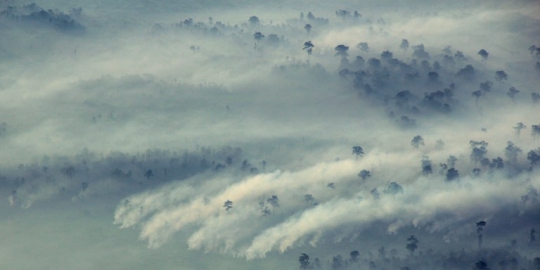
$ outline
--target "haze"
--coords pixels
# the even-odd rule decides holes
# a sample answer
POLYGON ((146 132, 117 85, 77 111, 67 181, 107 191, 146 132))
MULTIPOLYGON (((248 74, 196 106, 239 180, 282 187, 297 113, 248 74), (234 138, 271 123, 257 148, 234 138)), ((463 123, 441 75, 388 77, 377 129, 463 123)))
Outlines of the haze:
POLYGON ((0 269, 472 269, 540 269, 539 216, 540 151, 540 5, 535 1, 355 1, 142 1, 28 1, 8 0, 0 2, 0 236, 0 269))

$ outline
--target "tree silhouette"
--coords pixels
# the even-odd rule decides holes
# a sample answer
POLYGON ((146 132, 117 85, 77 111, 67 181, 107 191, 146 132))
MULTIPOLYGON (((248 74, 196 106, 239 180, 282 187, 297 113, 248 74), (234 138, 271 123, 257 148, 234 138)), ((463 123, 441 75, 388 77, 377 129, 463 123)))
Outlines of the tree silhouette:
POLYGON ((469 143, 472 150, 470 157, 471 161, 475 161, 475 164, 482 160, 487 152, 486 146, 487 148, 488 143, 484 141, 472 141, 472 139, 469 143))
POLYGON ((310 55, 312 54, 312 50, 314 46, 312 42, 310 41, 306 41, 303 46, 303 50, 306 50, 309 56, 310 55))
POLYGON ((432 173, 432 163, 428 156, 423 156, 421 162, 422 170, 422 174, 427 175, 432 173))
POLYGON ((347 50, 348 52, 349 47, 345 45, 341 44, 337 46, 333 49, 336 51, 336 56, 342 56, 340 57, 344 58, 348 56, 347 50))
POLYGON ((446 179, 447 181, 451 181, 457 179, 459 179, 459 171, 454 168, 450 168, 449 170, 448 168, 446 175, 446 179))
POLYGON ((538 150, 532 150, 528 152, 527 157, 527 158, 530 162, 531 166, 534 166, 540 164, 540 148, 536 149, 538 150))
POLYGON ((483 237, 483 233, 482 235, 483 229, 483 227, 486 226, 487 223, 484 221, 480 221, 476 223, 477 228, 478 242, 478 247, 480 251, 482 249, 483 237))
POLYGON ((256 16, 251 16, 248 21, 250 21, 248 22, 252 25, 258 25, 260 22, 258 17, 256 16))
POLYGON ((507 160, 511 162, 514 163, 517 161, 517 156, 522 153, 522 152, 521 148, 517 147, 513 142, 509 141, 507 142, 507 146, 505 149, 505 156, 509 159, 507 160))
POLYGON ((365 179, 371 176, 370 173, 370 171, 363 169, 365 170, 360 171, 358 174, 359 177, 363 179, 361 180, 367 180, 365 179))
POLYGON ((474 79, 476 73, 474 67, 471 65, 466 65, 465 67, 459 70, 456 74, 456 76, 465 80, 469 80, 469 81, 474 79))
POLYGON ((458 160, 455 156, 451 155, 450 155, 447 160, 447 162, 450 168, 454 168, 456 163, 458 160))
POLYGON ((355 263, 359 262, 359 258, 360 254, 357 250, 354 250, 350 252, 350 261, 351 263, 355 263))
POLYGON ((400 46, 401 49, 405 52, 407 51, 409 47, 409 43, 407 39, 402 39, 400 46))
POLYGON ((148 178, 146 179, 148 180, 154 176, 153 172, 151 171, 153 170, 149 170, 144 173, 144 177, 148 178))
POLYGON ((355 154, 356 155, 356 159, 358 159, 358 157, 362 157, 364 153, 362 147, 360 146, 353 146, 352 149, 352 154, 355 154))
POLYGON ((501 70, 497 71, 496 70, 495 76, 495 78, 501 85, 503 81, 508 79, 508 76, 505 71, 501 70))
POLYGON ((540 124, 536 125, 531 125, 531 133, 532 137, 536 140, 540 135, 540 124))
POLYGON ((493 83, 490 81, 486 81, 481 83, 480 84, 480 90, 481 90, 483 95, 487 94, 486 93, 491 91, 491 88, 493 83))
POLYGON ((518 122, 520 123, 517 123, 515 127, 513 127, 515 130, 517 136, 519 137, 522 129, 526 129, 526 124, 525 126, 522 122, 518 122))
POLYGON ((423 44, 420 44, 412 47, 414 51, 413 52, 413 57, 420 59, 426 60, 431 58, 428 52, 426 52, 423 44))
POLYGON ((411 235, 407 240, 407 242, 406 249, 410 251, 411 256, 413 256, 414 252, 418 247, 417 245, 419 242, 417 238, 413 235, 411 235))
POLYGON ((310 267, 309 256, 307 254, 303 253, 299 257, 300 269, 310 269, 310 267))
POLYGON ((223 207, 224 207, 226 211, 228 211, 233 208, 233 202, 229 200, 228 200, 224 203, 223 207))
POLYGON ((412 148, 418 149, 420 145, 424 146, 425 144, 423 138, 419 135, 416 136, 412 139, 411 144, 414 147, 412 148))
POLYGON ((507 93, 507 94, 511 99, 514 103, 515 101, 515 95, 519 93, 520 91, 515 88, 516 87, 511 87, 507 93))
POLYGON ((253 36, 256 41, 259 42, 265 37, 261 32, 255 32, 253 36))
POLYGON ((361 42, 357 45, 357 49, 358 47, 362 52, 366 52, 366 54, 369 50, 369 46, 367 42, 361 42))
POLYGON ((486 62, 489 54, 485 49, 481 49, 478 53, 478 56, 479 54, 482 58, 482 61, 485 62, 486 62))
POLYGON ((310 33, 312 29, 312 25, 310 24, 306 24, 305 23, 304 28, 308 34, 310 33))
POLYGON ((487 263, 482 260, 475 263, 475 265, 474 270, 491 270, 487 267, 487 263))
POLYGON ((395 182, 391 182, 387 188, 386 188, 385 192, 386 194, 390 194, 395 196, 396 195, 404 192, 402 186, 395 182))

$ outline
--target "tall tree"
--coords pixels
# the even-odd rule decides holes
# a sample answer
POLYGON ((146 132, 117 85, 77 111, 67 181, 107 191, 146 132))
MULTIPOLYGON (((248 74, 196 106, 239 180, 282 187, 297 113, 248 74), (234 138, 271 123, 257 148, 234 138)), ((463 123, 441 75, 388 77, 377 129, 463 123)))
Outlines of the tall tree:
POLYGON ((304 28, 308 34, 310 33, 312 29, 312 25, 310 24, 306 24, 305 23, 304 28))
POLYGON ((482 58, 482 61, 485 62, 486 62, 489 54, 485 49, 481 49, 478 53, 478 56, 479 54, 482 58))
POLYGON ((522 129, 526 129, 526 125, 521 122, 520 122, 518 123, 517 123, 515 127, 513 127, 515 130, 517 137, 519 137, 522 129))
POLYGON ((303 50, 306 50, 309 56, 310 54, 311 56, 312 52, 314 46, 312 42, 310 41, 306 41, 303 46, 303 50))
POLYGON ((406 249, 410 251, 411 256, 413 256, 414 252, 418 247, 417 245, 419 242, 419 240, 413 235, 411 235, 407 240, 407 242, 406 249))
POLYGON ((483 239, 483 227, 486 226, 487 223, 484 221, 480 221, 476 223, 477 228, 478 242, 478 247, 480 251, 482 249, 483 239))
POLYGON ((358 159, 358 157, 362 157, 364 153, 362 147, 360 146, 353 146, 352 149, 352 154, 355 154, 356 155, 356 159, 358 159))

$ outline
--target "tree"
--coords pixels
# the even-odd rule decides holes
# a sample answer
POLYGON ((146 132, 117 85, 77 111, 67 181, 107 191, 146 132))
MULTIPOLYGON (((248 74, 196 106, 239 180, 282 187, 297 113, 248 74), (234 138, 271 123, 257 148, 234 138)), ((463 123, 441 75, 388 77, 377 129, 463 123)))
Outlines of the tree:
POLYGON ((303 46, 304 46, 303 49, 307 51, 308 55, 311 55, 312 54, 312 50, 314 46, 312 42, 310 41, 306 41, 303 46))
POLYGON ((350 15, 350 12, 346 10, 342 9, 338 10, 335 13, 337 17, 342 17, 340 18, 344 19, 350 15))
POLYGON ((515 127, 512 127, 515 129, 516 133, 516 134, 519 138, 522 129, 526 129, 526 124, 525 126, 522 122, 518 122, 520 123, 517 123, 515 127))
POLYGON ((306 24, 305 23, 304 28, 308 34, 310 33, 312 29, 312 25, 310 24, 306 24))
POLYGON ((487 267, 487 263, 482 260, 475 263, 475 265, 474 270, 491 270, 487 267))
POLYGON ((367 42, 361 42, 357 45, 357 49, 358 47, 362 52, 366 52, 366 54, 369 50, 369 46, 367 42))
POLYGON ((432 173, 432 163, 428 156, 423 156, 421 162, 422 170, 422 174, 427 175, 432 173))
POLYGON ((253 36, 256 41, 259 42, 265 37, 261 32, 255 32, 253 36))
POLYGON ((529 50, 531 55, 535 53, 537 51, 537 47, 535 45, 531 45, 528 49, 529 50))
POLYGON ((470 156, 471 160, 475 162, 475 164, 482 160, 487 152, 486 146, 487 148, 488 144, 488 143, 484 141, 475 141, 471 140, 469 143, 471 148, 472 148, 472 151, 470 156))
POLYGON ((483 236, 482 231, 483 233, 483 227, 486 226, 487 223, 484 221, 480 221, 476 223, 477 228, 478 240, 478 247, 480 251, 482 248, 483 236))
POLYGON ((412 139, 411 144, 414 147, 412 148, 418 149, 420 145, 424 146, 425 144, 423 138, 419 135, 416 136, 412 139))
POLYGON ((152 170, 149 170, 144 173, 144 177, 146 177, 148 181, 151 177, 152 177, 154 176, 152 170))
POLYGON ((279 207, 279 199, 277 195, 272 195, 271 197, 267 199, 267 202, 273 207, 273 211, 276 207, 279 207))
POLYGON ((452 181, 456 179, 459 179, 459 172, 455 168, 451 168, 447 170, 446 176, 446 180, 448 181, 452 181))
POLYGON ((450 155, 447 160, 447 162, 450 168, 454 168, 456 163, 458 160, 455 156, 451 155, 450 155))
POLYGON ((309 256, 307 254, 303 253, 299 257, 300 269, 310 269, 310 267, 309 256))
POLYGON ((466 60, 466 58, 462 52, 458 50, 454 55, 454 58, 460 61, 462 61, 466 60))
POLYGON ((511 87, 507 93, 507 94, 511 99, 514 103, 515 101, 515 95, 520 92, 520 91, 515 88, 516 87, 511 87))
POLYGON ((386 188, 385 192, 386 194, 390 194, 395 196, 396 195, 404 192, 402 186, 395 182, 391 182, 387 188, 386 188))
POLYGON ((498 158, 492 159, 492 162, 491 162, 490 166, 493 170, 493 168, 497 169, 501 169, 505 166, 504 165, 503 161, 501 157, 496 157, 498 158))
POLYGON ((522 152, 521 148, 517 147, 513 142, 509 141, 507 142, 507 146, 505 149, 505 155, 508 159, 510 162, 515 163, 517 160, 517 156, 522 153, 522 152))
POLYGON ((407 51, 409 47, 409 43, 407 39, 402 39, 400 46, 401 49, 404 50, 405 53, 407 51))
POLYGON ((258 17, 256 16, 251 16, 248 21, 250 21, 248 22, 252 25, 259 25, 260 22, 258 17))
POLYGON ((536 125, 531 125, 531 134, 535 140, 537 138, 540 136, 540 124, 536 125))
POLYGON ((358 159, 358 157, 362 157, 364 153, 362 147, 360 146, 353 146, 352 149, 352 154, 355 154, 356 155, 356 159, 358 159))
POLYGON ((224 207, 226 211, 228 211, 233 208, 233 202, 229 200, 228 200, 224 203, 223 207, 224 207))
POLYGON ((342 259, 341 255, 337 255, 332 258, 332 260, 331 264, 332 270, 336 270, 342 268, 344 265, 343 259, 342 259))
POLYGON ((540 148, 536 149, 538 150, 532 150, 528 152, 527 157, 527 158, 530 162, 531 166, 534 166, 540 164, 540 148))
POLYGON ((367 180, 365 179, 371 176, 370 173, 370 171, 363 169, 365 170, 360 171, 358 174, 359 177, 363 179, 361 180, 367 180))
POLYGON ((357 250, 354 250, 350 252, 350 261, 351 263, 355 263, 359 262, 359 258, 360 254, 357 250))
POLYGON ((459 70, 456 74, 456 76, 465 80, 473 80, 475 76, 476 73, 474 67, 471 65, 466 65, 465 67, 459 70))
POLYGON ((420 59, 424 59, 425 60, 430 59, 430 56, 428 52, 426 52, 423 44, 420 44, 412 47, 414 51, 413 52, 413 57, 420 59))
POLYGON ((482 61, 485 62, 486 62, 489 54, 485 49, 481 49, 478 53, 478 56, 479 54, 482 58, 482 61))
POLYGON ((497 71, 496 71, 495 75, 495 79, 500 83, 502 84, 502 80, 503 81, 508 79, 508 76, 505 71, 501 70, 497 71))
POLYGON ((417 245, 419 242, 417 238, 413 235, 411 235, 407 240, 407 242, 406 249, 410 251, 411 255, 412 256, 413 256, 414 252, 418 247, 417 245))
POLYGON ((337 46, 336 46, 334 50, 336 51, 336 54, 334 55, 338 55, 344 58, 348 56, 347 50, 348 52, 349 47, 345 45, 341 44, 337 46))
POLYGON ((486 93, 491 91, 492 83, 491 81, 487 81, 480 83, 480 89, 482 92, 484 96, 486 93))

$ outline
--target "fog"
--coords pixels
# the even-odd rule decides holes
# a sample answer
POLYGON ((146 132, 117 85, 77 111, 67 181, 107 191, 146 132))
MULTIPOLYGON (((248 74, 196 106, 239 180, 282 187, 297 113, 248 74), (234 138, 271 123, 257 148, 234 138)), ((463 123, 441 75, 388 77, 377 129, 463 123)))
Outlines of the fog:
POLYGON ((0 269, 489 269, 540 269, 539 216, 540 158, 540 5, 535 1, 453 1, 255 1, 34 1, 9 0, 0 2, 0 230, 0 269))

